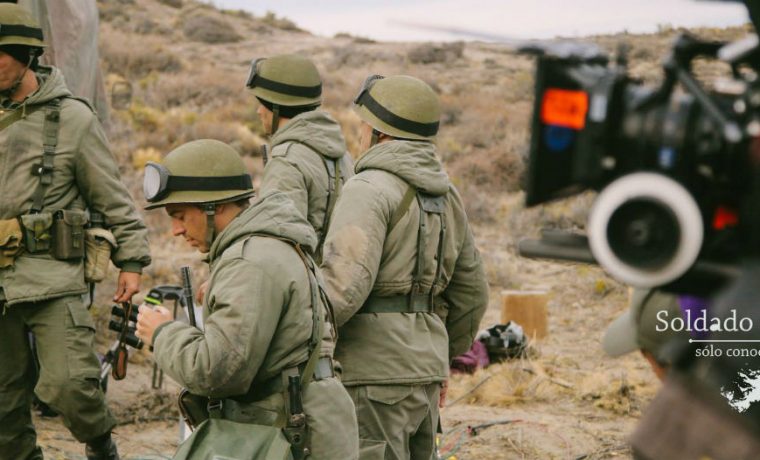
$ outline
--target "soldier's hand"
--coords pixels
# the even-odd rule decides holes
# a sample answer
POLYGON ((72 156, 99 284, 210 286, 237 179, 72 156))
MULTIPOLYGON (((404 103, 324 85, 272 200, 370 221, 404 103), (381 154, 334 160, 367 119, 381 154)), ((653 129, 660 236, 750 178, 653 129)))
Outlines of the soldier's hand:
POLYGON ((139 292, 140 287, 141 275, 140 273, 127 272, 121 271, 118 277, 116 293, 112 299, 116 302, 123 302, 130 301, 133 295, 139 292))
POLYGON ((149 346, 153 345, 152 340, 156 329, 161 325, 174 319, 172 314, 169 310, 162 306, 156 306, 154 309, 146 305, 141 305, 139 308, 139 312, 137 321, 136 332, 137 337, 149 346))
POLYGON ((209 280, 204 281, 196 291, 196 301, 199 306, 202 306, 205 295, 208 288, 209 280))
POLYGON ((441 383, 441 387, 439 399, 439 408, 444 408, 446 400, 447 393, 448 387, 448 380, 445 381, 441 383))

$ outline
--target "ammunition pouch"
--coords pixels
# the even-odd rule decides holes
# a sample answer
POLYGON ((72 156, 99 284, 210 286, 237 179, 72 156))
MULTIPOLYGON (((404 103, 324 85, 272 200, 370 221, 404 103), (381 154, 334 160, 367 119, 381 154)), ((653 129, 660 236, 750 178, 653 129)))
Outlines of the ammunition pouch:
POLYGON ((53 213, 53 240, 52 253, 53 257, 59 260, 71 260, 82 259, 85 254, 85 226, 87 222, 87 216, 84 211, 74 210, 58 210, 53 213))
POLYGON ((81 260, 85 254, 85 226, 87 222, 87 216, 84 211, 76 210, 59 210, 57 211, 23 215, 19 217, 23 233, 24 250, 30 254, 51 254, 56 260, 81 260))
POLYGON ((13 265, 17 256, 23 250, 22 241, 23 236, 19 220, 17 219, 8 219, 6 220, 0 220, 0 268, 8 267, 13 265))
POLYGON ((109 230, 102 228, 89 228, 85 230, 85 281, 88 283, 97 283, 103 280, 107 274, 110 262, 112 250, 118 246, 115 237, 109 230))
POLYGON ((47 213, 28 214, 20 216, 20 220, 23 231, 23 243, 26 252, 30 254, 37 254, 50 253, 53 241, 52 231, 53 219, 53 213, 47 213))

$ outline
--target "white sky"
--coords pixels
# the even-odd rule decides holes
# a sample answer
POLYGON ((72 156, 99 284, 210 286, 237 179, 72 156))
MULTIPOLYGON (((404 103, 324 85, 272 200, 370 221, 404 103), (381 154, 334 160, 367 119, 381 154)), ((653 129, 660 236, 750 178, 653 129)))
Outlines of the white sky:
POLYGON ((625 30, 632 32, 653 32, 661 25, 683 26, 687 27, 740 25, 748 20, 743 4, 686 0, 479 0, 469 2, 461 0, 388 0, 382 1, 354 0, 206 0, 223 8, 248 10, 259 16, 269 11, 293 20, 301 27, 315 33, 330 36, 340 31, 381 40, 452 40, 469 38, 461 36, 402 25, 408 23, 472 30, 478 32, 516 38, 551 38, 555 36, 572 36, 619 32, 625 30))

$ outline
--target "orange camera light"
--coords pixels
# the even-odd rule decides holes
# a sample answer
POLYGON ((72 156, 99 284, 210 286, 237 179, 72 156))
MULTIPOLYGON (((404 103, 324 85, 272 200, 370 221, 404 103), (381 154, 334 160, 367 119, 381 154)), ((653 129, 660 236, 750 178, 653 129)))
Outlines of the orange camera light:
POLYGON ((586 116, 588 109, 588 94, 583 91, 549 88, 544 91, 541 109, 541 120, 543 124, 565 127, 577 130, 583 129, 585 125, 586 116))

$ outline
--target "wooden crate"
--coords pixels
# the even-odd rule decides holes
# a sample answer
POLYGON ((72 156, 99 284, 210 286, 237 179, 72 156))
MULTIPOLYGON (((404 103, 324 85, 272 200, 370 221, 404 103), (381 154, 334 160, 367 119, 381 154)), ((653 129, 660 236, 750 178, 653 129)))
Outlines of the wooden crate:
POLYGON ((549 298, 548 292, 542 291, 527 291, 505 290, 502 293, 502 309, 501 322, 505 324, 510 321, 514 321, 523 327, 524 332, 529 339, 540 339, 546 337, 548 333, 548 318, 547 305, 549 298))

